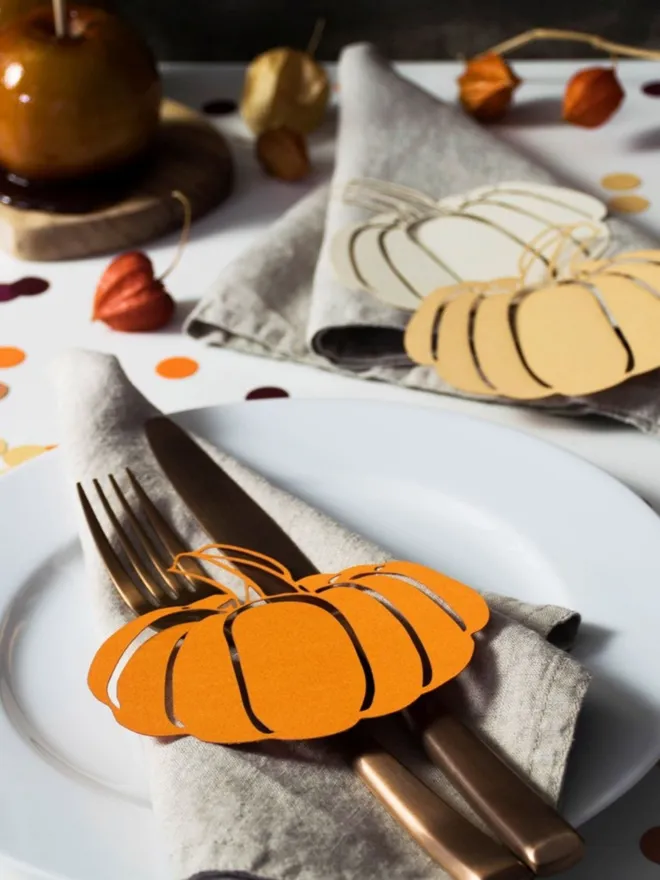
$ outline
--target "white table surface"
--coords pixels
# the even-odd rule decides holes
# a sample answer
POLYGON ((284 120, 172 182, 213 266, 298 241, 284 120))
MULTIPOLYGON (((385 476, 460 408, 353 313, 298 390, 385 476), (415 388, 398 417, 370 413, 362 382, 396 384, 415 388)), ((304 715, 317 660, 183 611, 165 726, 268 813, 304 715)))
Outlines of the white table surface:
MULTIPOLYGON (((323 371, 204 347, 179 333, 180 321, 155 334, 118 334, 89 321, 94 289, 107 258, 58 263, 25 263, 0 254, 0 283, 28 276, 47 278, 52 287, 42 295, 0 303, 0 345, 21 347, 28 357, 17 367, 0 369, 0 382, 9 386, 9 394, 0 400, 0 472, 4 440, 9 449, 24 445, 48 446, 59 442, 48 370, 55 355, 73 346, 116 353, 136 385, 159 407, 168 412, 243 399, 255 387, 276 386, 296 397, 363 397, 399 401, 467 413, 521 429, 572 450, 625 481, 660 510, 660 442, 622 426, 561 419, 493 405, 474 403, 338 376, 323 371), (179 354, 197 360, 200 370, 185 380, 164 380, 154 370, 161 359, 179 354)), ((641 93, 641 84, 660 77, 660 65, 648 62, 621 62, 619 71, 628 95, 621 111, 606 126, 590 132, 560 123, 560 99, 567 77, 582 65, 572 62, 527 62, 514 65, 525 82, 517 96, 516 108, 498 129, 500 135, 596 194, 608 198, 599 181, 610 172, 633 172, 643 179, 638 194, 650 199, 651 207, 636 219, 660 233, 660 100, 641 93)), ((288 185, 265 178, 254 161, 249 135, 235 116, 216 117, 217 126, 229 137, 238 163, 237 190, 223 207, 196 224, 182 263, 167 281, 182 318, 225 266, 290 205, 329 174, 332 163, 333 138, 331 123, 312 138, 312 157, 317 171, 305 185, 288 185)), ((584 864, 562 876, 577 880, 660 880, 660 865, 642 855, 639 839, 660 823, 660 772, 657 768, 629 794, 583 829, 589 852, 584 864)), ((238 97, 244 68, 233 65, 176 65, 164 67, 165 93, 196 108, 212 98, 238 97)), ((401 64, 404 74, 446 99, 454 100, 458 65, 441 63, 401 64)), ((178 236, 171 236, 146 248, 158 270, 167 266, 178 236)), ((0 880, 20 880, 13 871, 0 862, 0 880)), ((660 827, 656 828, 656 851, 660 860, 660 827)))

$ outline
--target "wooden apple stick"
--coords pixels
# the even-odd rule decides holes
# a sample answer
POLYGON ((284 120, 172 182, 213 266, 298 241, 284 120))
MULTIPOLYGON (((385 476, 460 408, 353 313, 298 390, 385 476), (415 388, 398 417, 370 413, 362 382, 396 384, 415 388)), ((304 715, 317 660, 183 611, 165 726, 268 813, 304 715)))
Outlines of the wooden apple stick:
POLYGON ((67 18, 67 9, 66 0, 52 0, 54 16, 55 30, 56 35, 60 40, 68 35, 67 18))

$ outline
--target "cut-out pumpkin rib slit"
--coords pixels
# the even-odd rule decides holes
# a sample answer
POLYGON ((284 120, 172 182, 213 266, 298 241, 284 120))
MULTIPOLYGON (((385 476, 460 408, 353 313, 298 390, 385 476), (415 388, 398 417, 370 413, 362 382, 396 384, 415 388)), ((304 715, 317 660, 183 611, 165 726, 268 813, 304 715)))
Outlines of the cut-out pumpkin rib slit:
POLYGON ((421 665, 421 681, 422 687, 427 687, 432 678, 432 665, 426 649, 409 620, 383 595, 368 586, 347 582, 338 581, 318 590, 318 594, 342 587, 359 590, 379 602, 402 626, 418 654, 421 665))
POLYGON ((463 631, 467 632, 467 626, 465 622, 457 612, 446 602, 433 591, 427 588, 417 580, 409 575, 388 570, 377 574, 368 573, 357 575, 356 580, 364 581, 377 577, 381 578, 385 577, 405 583, 411 586, 429 599, 451 618, 454 623, 463 631))

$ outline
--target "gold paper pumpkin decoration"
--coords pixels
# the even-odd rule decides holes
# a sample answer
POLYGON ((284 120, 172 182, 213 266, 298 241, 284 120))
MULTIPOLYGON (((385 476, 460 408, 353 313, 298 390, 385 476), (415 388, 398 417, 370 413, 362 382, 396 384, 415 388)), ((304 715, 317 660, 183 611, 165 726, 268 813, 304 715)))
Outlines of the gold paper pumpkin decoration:
MULTIPOLYGON (((252 551, 223 547, 241 554, 239 561, 269 570, 289 591, 242 602, 215 580, 218 594, 187 606, 153 611, 130 622, 107 640, 95 657, 87 679, 94 695, 111 709, 118 722, 131 730, 154 736, 190 734, 202 740, 227 744, 272 738, 293 739, 320 737, 347 729, 363 718, 375 717, 403 709, 424 693, 455 677, 465 668, 474 650, 473 634, 485 626, 490 612, 483 598, 470 588, 425 566, 407 562, 359 566, 333 574, 319 574, 294 582, 285 567, 252 551), (111 681, 116 678, 116 697, 111 696, 111 681)), ((210 552, 216 545, 192 555, 234 572, 226 563, 240 557, 220 557, 210 552)), ((245 585, 259 592, 248 578, 245 585)))
POLYGON ((608 228, 601 222, 608 212, 604 203, 589 195, 562 187, 513 181, 474 189, 464 194, 436 200, 408 188, 378 181, 361 180, 349 184, 344 195, 345 202, 373 210, 377 216, 339 231, 332 243, 331 257, 338 280, 351 289, 368 291, 391 306, 413 311, 424 297, 439 287, 466 281, 484 281, 516 275, 522 255, 531 252, 535 258, 528 268, 528 279, 532 281, 545 277, 551 259, 556 259, 556 239, 540 240, 545 231, 559 227, 575 227, 567 252, 571 257, 580 241, 586 241, 587 254, 601 252, 609 237, 608 228))
POLYGON ((244 121, 257 136, 267 130, 284 128, 305 135, 317 128, 324 119, 330 91, 329 82, 326 72, 315 60, 310 53, 290 48, 275 48, 256 57, 247 69, 240 109, 244 121))
POLYGON ((629 378, 660 367, 660 250, 628 252, 608 259, 581 262, 570 276, 535 286, 525 286, 519 279, 511 278, 492 283, 467 283, 439 289, 428 296, 406 327, 405 349, 415 362, 432 366, 445 381, 464 392, 524 399, 544 398, 556 393, 569 396, 589 394, 612 387, 629 378))

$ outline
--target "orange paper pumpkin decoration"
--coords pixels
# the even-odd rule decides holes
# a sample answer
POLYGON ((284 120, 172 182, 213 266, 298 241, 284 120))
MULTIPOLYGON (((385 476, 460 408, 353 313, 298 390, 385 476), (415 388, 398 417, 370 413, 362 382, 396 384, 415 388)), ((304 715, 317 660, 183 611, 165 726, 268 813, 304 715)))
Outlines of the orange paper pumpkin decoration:
POLYGON ((400 561, 349 568, 337 574, 317 574, 295 582, 284 567, 265 556, 238 548, 222 547, 241 556, 222 556, 212 552, 223 545, 212 545, 193 555, 236 574, 231 561, 266 570, 282 579, 283 593, 266 597, 247 576, 239 576, 259 597, 242 601, 216 580, 218 595, 181 607, 157 610, 131 621, 106 641, 92 662, 88 682, 93 694, 110 708, 119 724, 139 733, 156 736, 189 734, 205 741, 228 744, 270 739, 306 739, 334 734, 350 728, 359 721, 405 709, 422 694, 457 676, 468 665, 474 650, 473 634, 485 626, 490 616, 486 602, 476 591, 423 565, 400 561), (109 694, 111 680, 116 679, 116 699, 109 694))

